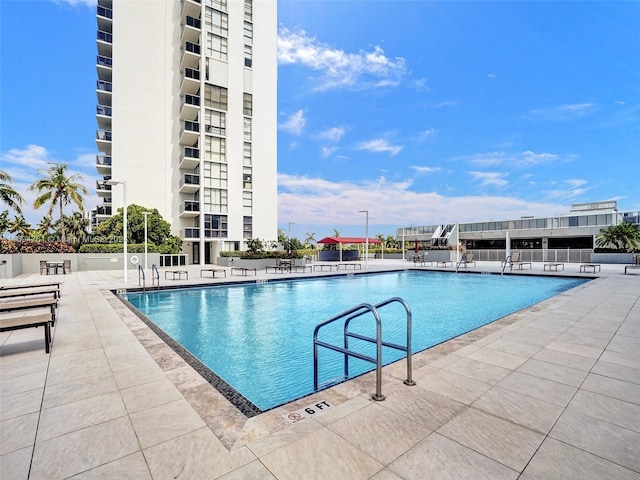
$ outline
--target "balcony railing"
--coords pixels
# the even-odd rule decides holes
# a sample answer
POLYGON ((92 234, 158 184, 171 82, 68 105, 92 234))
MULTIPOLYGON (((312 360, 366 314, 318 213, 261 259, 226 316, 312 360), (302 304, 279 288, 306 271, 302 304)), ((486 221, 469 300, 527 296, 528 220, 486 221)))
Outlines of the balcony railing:
POLYGON ((200 104, 200 97, 195 95, 186 94, 185 97, 185 104, 199 106, 200 104))
POLYGON ((112 34, 108 32, 100 31, 98 31, 97 34, 97 39, 100 40, 104 41, 108 43, 112 43, 112 34))
POLYGON ((186 25, 197 29, 201 29, 201 21, 198 19, 187 15, 186 20, 186 25))
POLYGON ((183 178, 182 185, 199 185, 199 175, 191 174, 185 174, 183 178))
POLYGON ((111 19, 112 19, 112 11, 111 9, 100 6, 98 6, 97 9, 97 15, 111 19))
POLYGON ((112 189, 112 185, 110 185, 105 182, 101 182, 97 181, 96 184, 96 189, 99 190, 111 191, 112 189))
POLYGON ((112 116, 112 107, 108 106, 100 105, 98 105, 96 110, 96 114, 99 115, 108 116, 112 116))
POLYGON ((96 133, 96 137, 98 140, 107 141, 112 141, 112 132, 103 130, 98 130, 96 133))
POLYGON ((182 212, 199 212, 200 210, 199 202, 195 201, 185 201, 181 209, 182 212))
POLYGON ((102 66, 111 67, 113 66, 112 59, 113 58, 99 55, 98 57, 97 55, 97 64, 102 66))
POLYGON ((97 165, 111 166, 112 164, 112 156, 98 155, 96 157, 96 161, 97 165))
POLYGON ((97 90, 112 92, 112 83, 110 82, 102 81, 98 80, 97 83, 97 90))
POLYGON ((190 42, 186 42, 185 45, 185 50, 192 53, 197 54, 199 55, 201 50, 200 49, 200 45, 195 43, 190 42))
POLYGON ((189 68, 185 68, 185 76, 186 78, 190 78, 196 80, 200 80, 200 71, 196 69, 189 68))
POLYGON ((191 147, 185 147, 184 152, 184 156, 188 158, 199 158, 199 149, 191 147))
POLYGON ((199 228, 183 228, 184 238, 198 238, 199 236, 199 228))

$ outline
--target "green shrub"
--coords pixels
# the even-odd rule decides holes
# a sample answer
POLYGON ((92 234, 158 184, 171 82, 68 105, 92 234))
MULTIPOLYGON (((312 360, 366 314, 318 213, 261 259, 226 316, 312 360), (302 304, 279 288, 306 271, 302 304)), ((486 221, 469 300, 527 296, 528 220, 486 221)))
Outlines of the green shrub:
POLYGON ((21 253, 25 254, 44 253, 75 253, 75 249, 69 244, 61 242, 37 241, 16 241, 4 239, 0 242, 0 254, 4 254, 21 253))
MULTIPOLYGON (((85 244, 80 247, 79 253, 123 253, 123 244, 85 244)), ((128 244, 127 249, 128 253, 144 253, 144 244, 128 244)), ((151 243, 147 243, 147 251, 150 253, 167 253, 161 251, 161 248, 151 243)))

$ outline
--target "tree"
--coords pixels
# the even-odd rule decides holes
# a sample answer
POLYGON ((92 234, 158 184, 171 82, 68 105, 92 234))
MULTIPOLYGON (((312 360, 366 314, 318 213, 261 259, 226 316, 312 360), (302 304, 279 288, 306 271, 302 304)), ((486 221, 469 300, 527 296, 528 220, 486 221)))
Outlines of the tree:
MULTIPOLYGON (((65 230, 68 234, 67 237, 69 242, 78 250, 83 243, 88 234, 87 230, 89 226, 89 219, 85 217, 82 213, 76 211, 70 216, 64 216, 63 221, 65 230)), ((59 231, 61 228, 61 222, 57 221, 55 226, 59 231)))
POLYGON ((397 248, 398 246, 398 242, 396 238, 392 235, 388 235, 385 240, 384 243, 386 248, 397 248))
POLYGON ((8 216, 9 216, 9 212, 8 210, 4 210, 0 215, 0 235, 4 234, 8 230, 10 223, 8 216))
POLYGON ((58 163, 48 162, 51 166, 47 169, 40 169, 38 173, 44 177, 36 181, 29 187, 29 191, 36 191, 39 195, 35 200, 33 205, 36 210, 49 201, 50 205, 48 212, 48 216, 52 215, 55 206, 59 205, 59 218, 61 222, 61 237, 62 243, 66 241, 64 224, 63 220, 63 206, 72 202, 76 204, 82 213, 84 210, 83 199, 82 195, 87 195, 88 191, 85 186, 77 182, 82 181, 82 176, 78 174, 67 175, 68 169, 68 165, 64 163, 58 163))
POLYGON ((617 225, 612 225, 605 228, 601 229, 600 233, 596 238, 596 246, 602 248, 606 248, 612 245, 618 250, 621 250, 629 252, 637 250, 640 246, 640 225, 628 222, 624 222, 617 225))
POLYGON ((13 221, 9 223, 9 233, 15 233, 22 236, 28 237, 31 233, 31 226, 25 219, 22 215, 16 215, 13 221))
POLYGON ((11 176, 3 170, 0 170, 0 201, 15 211, 22 216, 22 212, 20 206, 24 201, 21 195, 14 190, 9 184, 14 182, 11 176))
POLYGON ((316 241, 315 237, 316 233, 314 232, 310 232, 312 233, 307 232, 306 235, 306 237, 304 241, 305 246, 311 245, 315 243, 316 241))
POLYGON ((36 233, 41 236, 47 238, 51 232, 54 228, 54 225, 50 216, 44 216, 37 226, 36 233))
POLYGON ((334 237, 336 238, 340 237, 340 235, 339 231, 335 228, 333 229, 334 233, 334 237))

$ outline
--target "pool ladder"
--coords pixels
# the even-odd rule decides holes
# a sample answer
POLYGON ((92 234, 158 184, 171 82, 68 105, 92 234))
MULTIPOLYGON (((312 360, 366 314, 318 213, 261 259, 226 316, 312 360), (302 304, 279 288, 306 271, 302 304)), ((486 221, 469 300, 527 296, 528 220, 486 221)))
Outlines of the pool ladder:
POLYGON ((383 346, 406 352, 407 366, 407 377, 404 383, 410 386, 416 385, 412 378, 411 328, 412 318, 410 309, 406 301, 398 297, 393 297, 374 305, 363 303, 355 306, 317 325, 314 330, 313 340, 314 344, 314 391, 319 391, 318 372, 318 347, 322 347, 344 354, 344 379, 348 379, 349 357, 353 357, 376 364, 376 392, 372 396, 372 400, 382 401, 386 398, 382 393, 382 350, 383 346), (391 303, 400 303, 406 311, 407 344, 405 346, 382 341, 382 324, 379 309, 391 303), (319 331, 324 327, 339 320, 344 320, 343 331, 343 347, 318 340, 319 331), (370 312, 376 323, 376 337, 372 338, 349 331, 349 324, 354 319, 362 316, 370 312), (372 357, 353 350, 349 348, 349 337, 376 344, 376 356, 372 357))
MULTIPOLYGON (((146 277, 144 269, 140 264, 138 267, 138 281, 139 287, 142 283, 143 292, 146 291, 146 277)), ((155 264, 152 264, 152 283, 158 291, 160 285, 159 272, 155 264)))

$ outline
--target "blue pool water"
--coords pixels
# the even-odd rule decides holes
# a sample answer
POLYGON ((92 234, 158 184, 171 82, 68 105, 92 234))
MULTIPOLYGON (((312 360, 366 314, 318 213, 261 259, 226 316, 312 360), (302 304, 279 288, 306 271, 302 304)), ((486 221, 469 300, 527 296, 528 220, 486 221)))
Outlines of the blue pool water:
MULTIPOLYGON (((376 304, 390 297, 402 297, 410 306, 413 318, 413 351, 417 352, 469 331, 581 284, 586 280, 554 277, 509 276, 408 271, 389 273, 184 289, 147 293, 127 293, 125 298, 160 328, 240 393, 263 411, 311 393, 313 389, 313 330, 317 324, 360 303, 376 304)), ((406 341, 406 313, 396 302, 382 309, 383 340, 405 345, 406 341)), ((324 349, 319 349, 320 383, 341 377, 343 365, 342 354, 324 349)), ((354 331, 375 337, 375 323, 369 315, 354 321, 354 331)), ((340 345, 342 340, 342 321, 322 331, 321 339, 340 345)), ((349 371, 351 378, 372 369, 372 364, 352 358, 349 371)), ((382 361, 386 364, 403 357, 402 352, 384 348, 382 361)), ((373 356, 372 345, 353 343, 365 353, 373 356)))

